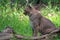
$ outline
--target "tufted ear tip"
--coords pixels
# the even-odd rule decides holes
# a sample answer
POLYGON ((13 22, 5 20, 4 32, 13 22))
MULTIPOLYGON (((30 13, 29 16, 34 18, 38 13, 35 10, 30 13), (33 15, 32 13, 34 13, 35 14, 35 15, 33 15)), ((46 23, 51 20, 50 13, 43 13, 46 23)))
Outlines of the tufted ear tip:
POLYGON ((29 9, 32 9, 32 5, 30 4, 28 5, 29 9))

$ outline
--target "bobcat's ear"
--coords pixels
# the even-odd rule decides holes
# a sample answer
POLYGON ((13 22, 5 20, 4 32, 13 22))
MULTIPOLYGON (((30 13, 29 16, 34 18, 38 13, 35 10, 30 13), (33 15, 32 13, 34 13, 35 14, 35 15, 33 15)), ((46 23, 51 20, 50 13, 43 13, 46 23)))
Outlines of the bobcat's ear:
POLYGON ((32 6, 32 5, 29 4, 28 7, 31 11, 33 7, 32 6))
POLYGON ((34 5, 34 7, 36 10, 40 10, 40 6, 41 8, 40 4, 36 4, 38 5, 34 5))

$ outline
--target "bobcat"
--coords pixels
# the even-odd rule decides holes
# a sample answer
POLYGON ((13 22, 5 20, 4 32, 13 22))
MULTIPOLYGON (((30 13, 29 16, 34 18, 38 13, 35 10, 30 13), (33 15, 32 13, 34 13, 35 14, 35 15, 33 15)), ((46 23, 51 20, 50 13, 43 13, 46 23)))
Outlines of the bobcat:
POLYGON ((32 26, 33 36, 37 36, 37 33, 40 32, 42 36, 43 35, 48 34, 54 30, 56 29, 53 23, 48 19, 42 16, 39 10, 37 10, 33 7, 32 7, 29 5, 25 8, 24 13, 24 14, 29 16, 30 24, 32 25, 31 28, 32 26))

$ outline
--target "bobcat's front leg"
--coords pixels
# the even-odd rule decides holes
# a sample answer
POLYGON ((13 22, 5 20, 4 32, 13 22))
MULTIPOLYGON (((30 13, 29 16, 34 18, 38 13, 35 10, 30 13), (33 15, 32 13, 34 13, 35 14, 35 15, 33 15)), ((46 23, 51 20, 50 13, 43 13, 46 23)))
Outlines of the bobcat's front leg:
MULTIPOLYGON (((39 31, 38 27, 37 27, 33 29, 33 35, 34 37, 38 36, 38 31, 39 31)), ((36 40, 40 40, 38 39, 33 39, 36 40)))

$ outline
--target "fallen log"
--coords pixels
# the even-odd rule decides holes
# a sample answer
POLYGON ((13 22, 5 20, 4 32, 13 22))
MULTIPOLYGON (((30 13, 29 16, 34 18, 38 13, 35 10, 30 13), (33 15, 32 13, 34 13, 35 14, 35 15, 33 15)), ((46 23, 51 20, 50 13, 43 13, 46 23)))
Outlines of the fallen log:
POLYGON ((28 39, 32 40, 33 38, 33 40, 37 39, 42 40, 54 40, 52 38, 58 34, 59 32, 60 34, 60 28, 59 28, 55 30, 48 34, 47 34, 40 36, 32 37, 34 36, 29 37, 20 35, 15 34, 15 37, 18 39, 28 39))
POLYGON ((20 40, 23 39, 36 40, 36 39, 41 40, 54 40, 52 39, 56 34, 60 33, 60 28, 58 28, 50 33, 48 34, 47 34, 40 36, 35 36, 37 37, 29 36, 31 37, 19 35, 13 32, 13 31, 10 27, 6 27, 1 33, 0 31, 0 40, 9 40, 14 37, 20 40))
POLYGON ((14 37, 14 35, 13 31, 11 27, 7 26, 7 27, 3 29, 0 33, 0 40, 9 40, 14 37))
POLYGON ((7 40, 13 38, 13 34, 5 33, 0 33, 0 40, 7 40))

